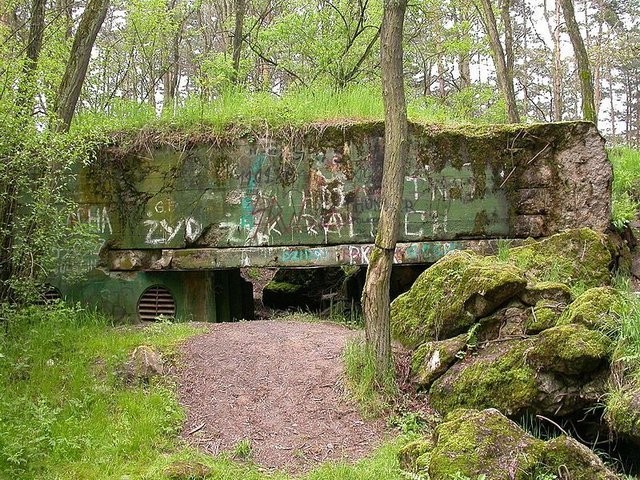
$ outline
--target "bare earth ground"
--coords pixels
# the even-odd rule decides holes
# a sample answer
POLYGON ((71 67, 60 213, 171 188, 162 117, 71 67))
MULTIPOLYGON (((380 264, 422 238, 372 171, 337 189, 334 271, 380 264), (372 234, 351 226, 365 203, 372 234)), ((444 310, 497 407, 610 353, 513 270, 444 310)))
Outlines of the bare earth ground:
POLYGON ((364 421, 355 406, 344 397, 342 352, 345 343, 357 333, 335 324, 282 321, 253 321, 249 322, 212 324, 208 333, 190 339, 183 347, 183 364, 179 372, 179 399, 188 412, 183 434, 187 441, 212 454, 233 450, 238 441, 250 439, 252 447, 252 461, 265 468, 301 471, 327 460, 356 460, 366 455, 383 440, 385 420, 364 421))

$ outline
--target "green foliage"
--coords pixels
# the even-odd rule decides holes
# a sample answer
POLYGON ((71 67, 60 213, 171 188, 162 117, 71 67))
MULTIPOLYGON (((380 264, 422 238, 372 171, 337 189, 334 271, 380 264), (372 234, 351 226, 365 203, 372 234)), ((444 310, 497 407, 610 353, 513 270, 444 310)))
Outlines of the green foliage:
POLYGON ((378 416, 388 409, 392 400, 397 394, 397 386, 395 382, 395 375, 392 370, 385 373, 382 384, 376 378, 375 362, 373 354, 364 342, 358 338, 349 342, 345 348, 344 355, 346 381, 347 387, 351 396, 358 404, 363 415, 369 417, 378 416))
MULTIPOLYGON (((34 299, 39 286, 59 263, 73 265, 88 252, 96 253, 100 245, 92 227, 77 221, 77 210, 68 187, 70 180, 74 178, 79 164, 90 160, 94 146, 99 138, 91 139, 81 135, 72 136, 58 134, 49 130, 38 132, 24 124, 24 119, 14 118, 0 126, 0 246, 0 261, 4 273, 0 280, 0 300, 23 303, 34 299)), ((68 268, 66 273, 73 277, 78 272, 68 268)))
MULTIPOLYGON (((378 84, 362 83, 338 90, 322 84, 316 84, 311 87, 290 88, 280 96, 265 92, 251 92, 243 89, 231 88, 224 89, 214 100, 206 101, 193 96, 175 109, 166 110, 159 116, 152 106, 124 100, 114 101, 108 109, 86 110, 76 116, 72 130, 84 136, 117 132, 135 132, 139 130, 169 134, 177 130, 211 132, 222 135, 226 132, 245 133, 252 129, 275 128, 301 127, 316 122, 328 123, 342 121, 382 121, 384 117, 381 88, 378 84)), ((469 116, 454 109, 433 102, 415 99, 408 104, 409 120, 421 123, 485 123, 491 119, 485 116, 469 116)))

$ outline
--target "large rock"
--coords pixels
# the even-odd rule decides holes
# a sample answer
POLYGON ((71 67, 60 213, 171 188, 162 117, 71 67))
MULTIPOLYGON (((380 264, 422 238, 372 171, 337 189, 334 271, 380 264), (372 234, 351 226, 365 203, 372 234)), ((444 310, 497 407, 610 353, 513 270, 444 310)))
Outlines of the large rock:
POLYGON ((470 410, 459 412, 436 428, 434 436, 434 447, 431 453, 427 471, 432 480, 449 479, 458 473, 474 478, 484 474, 487 479, 527 479, 527 473, 533 469, 542 447, 542 442, 523 431, 518 425, 493 408, 484 411, 470 410))
POLYGON ((393 335, 406 346, 415 347, 425 342, 449 338, 467 330, 477 319, 488 315, 512 298, 519 295, 527 285, 522 271, 513 265, 498 262, 495 257, 484 257, 467 251, 456 251, 447 255, 423 273, 408 292, 398 297, 391 305, 391 325, 393 335))
POLYGON ((589 287, 595 287, 609 284, 611 280, 610 268, 613 264, 614 258, 606 235, 599 233, 587 228, 566 231, 542 240, 518 247, 510 248, 509 253, 509 260, 527 272, 527 276, 537 281, 550 281, 563 283, 570 286, 575 285, 581 285, 589 287))
POLYGON ((412 472, 426 476, 432 480, 448 480, 462 476, 473 479, 482 477, 488 480, 526 480, 538 478, 555 478, 589 480, 612 480, 617 478, 592 451, 570 438, 563 436, 544 442, 533 437, 495 409, 480 410, 459 410, 450 415, 435 430, 432 437, 410 443, 400 451, 399 458, 401 467, 412 472))
POLYGON ((588 406, 604 393, 609 358, 611 351, 611 341, 603 334, 580 325, 568 325, 548 329, 537 336, 522 340, 513 338, 502 341, 490 342, 476 353, 453 365, 432 384, 430 391, 431 405, 443 412, 450 412, 458 408, 496 408, 508 415, 516 415, 531 411, 552 415, 566 415, 588 406))

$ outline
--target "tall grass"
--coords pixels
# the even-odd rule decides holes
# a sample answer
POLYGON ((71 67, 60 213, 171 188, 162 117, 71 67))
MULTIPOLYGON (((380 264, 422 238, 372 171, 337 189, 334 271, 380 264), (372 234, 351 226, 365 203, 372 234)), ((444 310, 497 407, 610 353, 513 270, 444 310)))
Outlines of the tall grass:
POLYGON ((116 372, 130 350, 139 344, 154 344, 169 353, 176 342, 194 333, 194 328, 183 325, 158 325, 151 329, 121 328, 116 331, 108 328, 108 320, 103 316, 63 306, 52 309, 33 308, 8 315, 7 331, 0 338, 0 478, 23 479, 48 478, 118 478, 124 474, 141 475, 149 461, 158 455, 158 451, 172 446, 183 416, 170 385, 159 383, 146 387, 124 387, 116 372))
POLYGON ((614 172, 613 191, 613 203, 612 220, 615 227, 621 229, 627 224, 636 218, 640 209, 640 151, 625 147, 617 147, 610 150, 609 157, 613 165, 614 172))
MULTIPOLYGON (((188 98, 176 109, 158 114, 152 106, 128 101, 117 101, 106 111, 91 112, 87 111, 78 114, 71 129, 76 132, 111 131, 125 131, 145 128, 157 131, 185 130, 207 128, 217 132, 222 132, 232 126, 243 128, 272 128, 295 127, 315 122, 362 121, 380 121, 385 118, 380 85, 363 84, 352 86, 340 91, 321 85, 291 89, 279 96, 268 92, 253 92, 237 89, 229 89, 212 101, 206 101, 197 97, 188 98)), ((427 96, 408 100, 408 113, 410 120, 418 122, 441 123, 482 123, 503 121, 502 108, 498 105, 486 108, 486 93, 471 91, 462 93, 454 98, 453 104, 445 104, 438 99, 427 96)))
POLYGON ((391 403, 398 393, 394 372, 390 370, 383 375, 382 382, 377 379, 373 353, 362 339, 356 338, 347 344, 343 355, 345 364, 345 371, 347 387, 351 396, 358 404, 362 413, 366 417, 377 417, 390 407, 391 403))

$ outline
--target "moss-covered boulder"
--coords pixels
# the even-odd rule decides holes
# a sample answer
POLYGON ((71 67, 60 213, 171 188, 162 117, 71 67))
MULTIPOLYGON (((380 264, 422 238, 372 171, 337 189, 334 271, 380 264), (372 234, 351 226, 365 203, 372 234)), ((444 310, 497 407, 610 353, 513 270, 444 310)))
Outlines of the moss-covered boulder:
POLYGON ((423 344, 417 348, 412 357, 412 381, 420 388, 427 388, 455 362, 460 354, 462 354, 467 344, 468 338, 468 334, 462 334, 453 338, 440 341, 428 342, 423 344))
POLYGON ((634 385, 627 385, 611 392, 607 397, 605 419, 607 424, 612 432, 619 436, 625 437, 633 442, 640 447, 640 386, 634 385))
POLYGON ((576 299, 563 313, 558 322, 559 325, 565 325, 573 323, 585 325, 587 328, 600 330, 614 335, 620 328, 620 323, 619 312, 621 311, 623 299, 620 294, 614 289, 610 287, 598 287, 587 290, 579 296, 576 299))
POLYGON ((525 432, 515 423, 492 408, 484 411, 470 410, 455 413, 452 417, 437 427, 434 436, 434 447, 430 454, 427 472, 432 480, 450 479, 458 473, 474 479, 481 475, 485 476, 487 480, 528 479, 528 472, 534 468, 544 443, 525 432))
POLYGON ((492 342, 452 366, 434 382, 430 389, 431 405, 445 414, 459 408, 496 408, 510 416, 530 412, 535 412, 552 415, 572 413, 590 405, 592 401, 605 392, 605 380, 608 370, 608 361, 611 350, 611 341, 603 334, 580 325, 568 325, 549 329, 536 336, 526 339, 502 339, 492 342))
POLYGON ((466 251, 455 251, 445 256, 421 275, 410 290, 396 299, 391 305, 391 324, 393 336, 407 346, 415 347, 425 342, 449 338, 465 331, 479 318, 488 315, 510 299, 519 295, 526 285, 522 271, 513 265, 497 262, 496 257, 485 257, 466 251))
POLYGON ((444 414, 459 408, 496 408, 508 415, 519 414, 529 409, 535 403, 539 393, 535 370, 524 362, 524 354, 530 342, 515 340, 491 343, 476 354, 467 356, 464 360, 456 363, 443 375, 434 382, 430 390, 430 404, 444 414))
POLYGON ((571 304, 572 296, 570 288, 565 284, 557 282, 537 282, 528 285, 522 293, 520 297, 523 302, 528 305, 533 306, 544 300, 545 301, 552 302, 567 306, 570 302, 571 304))
POLYGON ((489 480, 527 480, 543 478, 555 478, 585 480, 613 480, 617 478, 593 452, 573 439, 563 436, 544 442, 533 437, 495 409, 479 410, 458 410, 449 415, 436 429, 431 438, 409 443, 399 454, 401 468, 424 476, 433 480, 448 480, 462 476, 473 479, 482 478, 489 480))
POLYGON ((530 347, 526 349, 524 353, 526 363, 538 371, 553 372, 570 375, 578 375, 592 372, 605 364, 608 360, 612 350, 612 342, 607 336, 600 332, 589 329, 582 325, 571 324, 554 327, 543 331, 533 339, 530 347))
POLYGON ((558 478, 600 480, 617 480, 619 477, 606 467, 600 458, 591 450, 574 439, 563 435, 545 442, 542 454, 540 458, 540 465, 546 473, 554 475, 558 478))
POLYGON ((599 233, 587 228, 566 231, 536 242, 509 249, 509 260, 525 271, 530 278, 539 281, 550 281, 563 283, 570 286, 577 285, 583 285, 589 287, 595 287, 609 284, 611 280, 610 267, 614 259, 606 235, 599 233))
POLYGON ((538 333, 552 327, 556 326, 565 307, 565 304, 560 304, 552 300, 544 300, 544 299, 537 302, 534 307, 531 308, 528 320, 525 325, 525 333, 529 335, 538 333))

